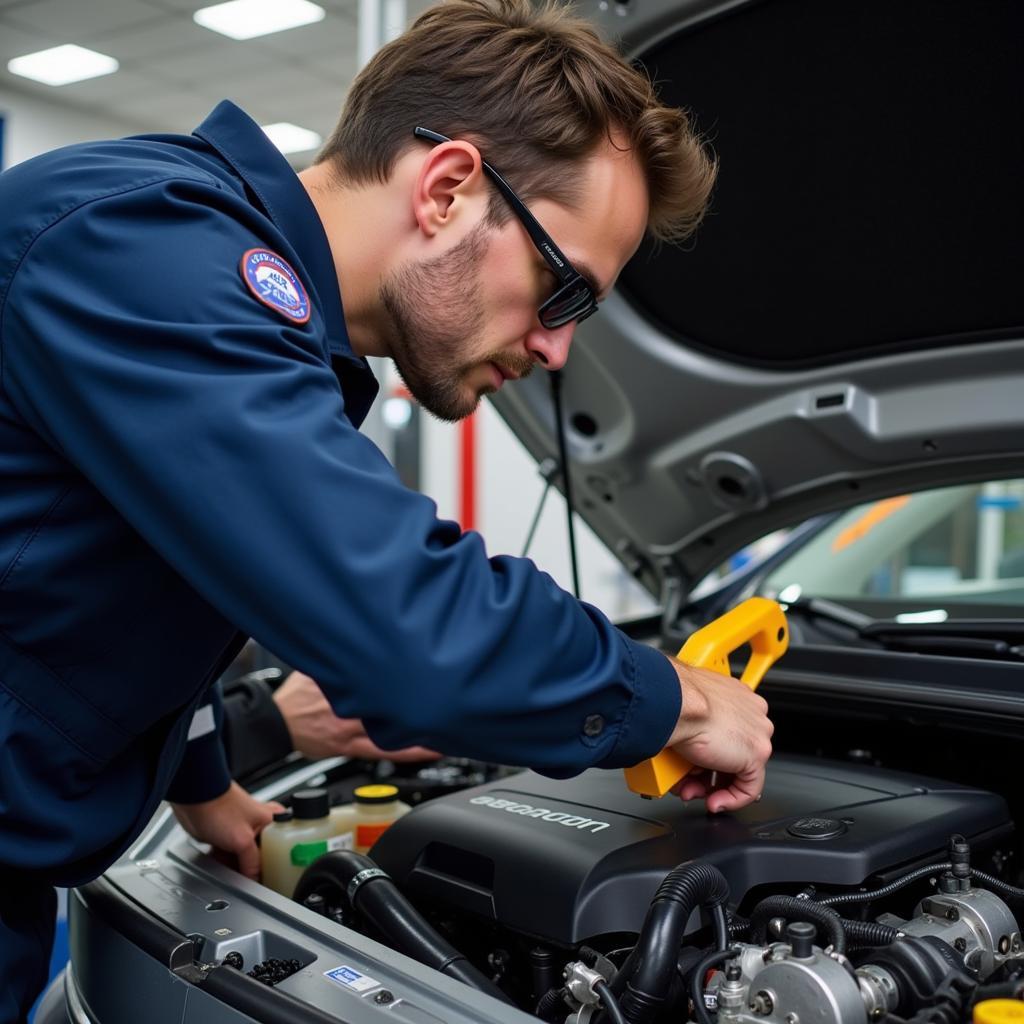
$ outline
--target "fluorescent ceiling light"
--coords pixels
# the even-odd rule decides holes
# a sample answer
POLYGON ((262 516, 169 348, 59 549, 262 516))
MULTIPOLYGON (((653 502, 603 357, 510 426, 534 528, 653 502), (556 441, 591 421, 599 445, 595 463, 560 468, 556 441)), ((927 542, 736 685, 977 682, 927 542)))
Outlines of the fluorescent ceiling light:
POLYGON ((13 58, 6 65, 10 73, 31 79, 52 86, 59 86, 113 73, 119 69, 119 62, 112 57, 72 44, 68 44, 13 58))
POLYGON ((287 154, 309 151, 318 148, 322 141, 322 137, 314 131, 286 122, 280 122, 261 126, 264 132, 282 153, 287 154))
POLYGON ((194 21, 201 26, 238 40, 245 40, 321 21, 325 16, 325 10, 309 0, 232 0, 197 10, 193 16, 194 21))

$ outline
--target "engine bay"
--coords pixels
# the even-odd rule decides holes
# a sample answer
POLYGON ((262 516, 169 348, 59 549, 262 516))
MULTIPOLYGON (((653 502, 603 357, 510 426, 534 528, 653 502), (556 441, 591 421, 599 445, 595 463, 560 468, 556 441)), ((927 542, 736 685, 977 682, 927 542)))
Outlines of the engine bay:
POLYGON ((646 800, 626 790, 620 772, 589 771, 572 781, 441 762, 397 783, 415 808, 388 828, 365 857, 346 851, 329 853, 307 869, 294 898, 318 912, 543 1020, 581 1024, 665 1024, 684 1021, 777 1024, 966 1021, 978 1000, 1024 993, 1024 952, 1018 915, 1024 910, 1024 892, 1000 877, 1016 838, 1005 799, 984 789, 866 765, 779 754, 771 762, 763 800, 735 814, 709 816, 702 804, 646 800))

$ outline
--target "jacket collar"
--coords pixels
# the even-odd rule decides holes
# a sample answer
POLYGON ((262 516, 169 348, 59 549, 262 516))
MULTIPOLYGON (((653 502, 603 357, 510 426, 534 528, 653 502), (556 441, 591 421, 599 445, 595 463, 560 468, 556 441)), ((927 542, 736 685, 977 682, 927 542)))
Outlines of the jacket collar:
POLYGON ((378 385, 367 362, 352 351, 345 324, 342 302, 332 253, 317 211, 293 169, 256 123, 234 103, 224 99, 193 133, 214 148, 234 169, 252 190, 266 214, 286 237, 299 256, 321 304, 327 337, 327 349, 344 394, 348 416, 358 426, 364 418, 377 393, 378 385))

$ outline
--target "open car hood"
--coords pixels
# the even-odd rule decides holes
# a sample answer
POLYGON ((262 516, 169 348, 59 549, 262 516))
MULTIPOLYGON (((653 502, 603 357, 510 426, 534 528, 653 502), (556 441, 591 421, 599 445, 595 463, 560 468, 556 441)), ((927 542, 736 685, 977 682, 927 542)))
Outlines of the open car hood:
MULTIPOLYGON (((709 217, 686 248, 643 245, 598 315, 581 326, 563 379, 569 454, 576 509, 629 570, 656 596, 685 594, 713 567, 755 538, 822 512, 917 489, 1019 475, 1024 451, 1024 205, 1020 184, 1024 177, 1024 67, 1019 58, 1024 8, 1010 0, 904 0, 713 2, 705 0, 634 0, 588 13, 631 57, 643 61, 667 102, 687 107, 721 162, 709 217)), ((495 396, 495 406, 537 460, 558 454, 547 374, 537 374, 495 396)))

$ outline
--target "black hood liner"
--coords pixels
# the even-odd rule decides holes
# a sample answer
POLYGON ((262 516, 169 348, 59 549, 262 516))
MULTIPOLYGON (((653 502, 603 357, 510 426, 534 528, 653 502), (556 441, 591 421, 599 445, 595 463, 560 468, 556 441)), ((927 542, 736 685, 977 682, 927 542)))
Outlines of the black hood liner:
POLYGON ((640 56, 666 102, 688 108, 720 159, 720 175, 709 216, 688 248, 644 246, 622 274, 620 286, 629 300, 672 336, 689 345, 737 361, 788 370, 895 351, 1018 336, 1024 325, 1024 49, 1024 4, 1016 0, 764 0, 664 40, 640 56))

